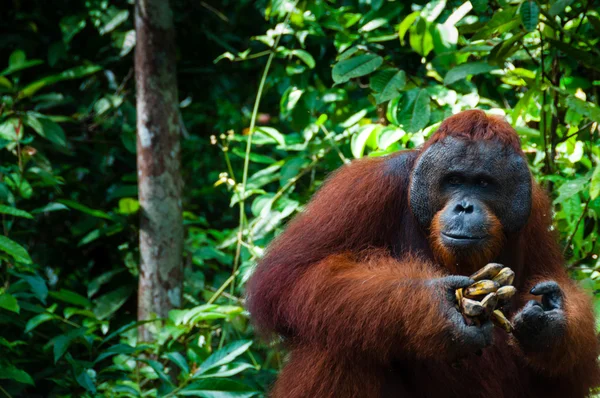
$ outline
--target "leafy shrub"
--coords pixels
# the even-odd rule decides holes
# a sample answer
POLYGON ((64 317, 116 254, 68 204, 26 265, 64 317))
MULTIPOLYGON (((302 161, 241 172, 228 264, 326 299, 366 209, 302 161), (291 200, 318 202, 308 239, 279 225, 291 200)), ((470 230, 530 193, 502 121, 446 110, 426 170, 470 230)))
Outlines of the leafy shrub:
POLYGON ((554 193, 556 227, 561 234, 570 274, 592 293, 599 291, 598 230, 600 203, 600 111, 598 106, 600 14, 584 1, 433 1, 410 4, 395 0, 293 1, 226 1, 197 10, 184 1, 172 1, 179 38, 179 72, 184 151, 182 169, 186 183, 185 211, 186 241, 184 309, 172 311, 166 320, 149 320, 158 333, 155 343, 136 342, 135 295, 137 272, 137 193, 135 167, 135 116, 131 50, 135 44, 131 2, 92 0, 85 2, 67 1, 62 13, 46 2, 32 1, 30 9, 10 9, 2 21, 9 31, 27 33, 1 39, 0 48, 7 67, 0 74, 1 213, 3 233, 0 237, 1 282, 0 297, 0 391, 10 396, 160 396, 249 397, 263 394, 283 362, 280 352, 255 338, 243 305, 243 285, 270 241, 303 206, 331 171, 354 158, 378 156, 420 145, 447 115, 475 107, 506 116, 518 131, 535 177, 554 193))

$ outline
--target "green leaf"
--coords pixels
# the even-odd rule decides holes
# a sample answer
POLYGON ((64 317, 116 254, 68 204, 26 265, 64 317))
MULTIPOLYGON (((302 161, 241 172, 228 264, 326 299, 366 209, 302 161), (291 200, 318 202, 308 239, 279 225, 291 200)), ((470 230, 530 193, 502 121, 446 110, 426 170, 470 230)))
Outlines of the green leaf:
POLYGON ((71 15, 64 17, 60 20, 59 25, 62 32, 63 42, 67 45, 72 40, 75 35, 85 28, 86 22, 85 15, 71 15))
POLYGON ((311 54, 304 50, 298 49, 296 49, 291 51, 291 53, 303 61, 310 69, 314 68, 316 64, 314 59, 312 55, 311 54))
POLYGON ((426 89, 413 89, 406 93, 405 94, 402 99, 402 106, 399 111, 397 117, 398 124, 407 132, 414 133, 426 127, 429 121, 431 113, 430 106, 430 96, 426 89))
POLYGON ((138 200, 133 198, 123 198, 119 200, 119 213, 121 214, 128 215, 135 214, 140 209, 140 205, 138 200))
POLYGON ((28 373, 15 367, 11 363, 4 361, 0 361, 0 379, 9 380, 13 380, 20 383, 25 384, 34 385, 34 381, 28 373))
POLYGON ((136 42, 136 33, 133 29, 126 32, 122 33, 121 32, 115 33, 116 39, 114 42, 115 46, 120 49, 119 56, 124 57, 132 51, 135 46, 136 42))
POLYGON ((18 313, 20 312, 20 308, 17 301, 11 294, 4 292, 5 293, 0 293, 0 308, 13 312, 18 313))
POLYGON ((541 135, 540 134, 539 130, 525 126, 516 126, 515 129, 519 135, 527 136, 532 137, 538 137, 541 135))
POLYGON ((65 199, 58 200, 58 202, 73 209, 78 210, 82 212, 98 218, 102 218, 112 220, 112 217, 108 214, 102 211, 93 209, 81 204, 74 201, 65 199))
POLYGON ((436 54, 440 54, 456 50, 459 34, 457 28, 451 25, 443 24, 436 24, 433 33, 432 37, 434 50, 436 54))
POLYGON ((250 398, 260 393, 249 386, 236 381, 224 379, 203 379, 190 384, 178 392, 178 395, 185 396, 190 396, 206 398, 250 398))
POLYGON ((87 328, 83 327, 82 328, 74 329, 62 335, 58 336, 53 339, 53 346, 54 362, 57 363, 60 358, 64 355, 74 340, 85 335, 87 331, 87 328))
POLYGON ((132 286, 123 286, 100 297, 95 300, 95 304, 94 313, 98 319, 102 320, 107 318, 119 309, 127 300, 131 296, 132 290, 132 286))
MULTIPOLYGON (((252 152, 251 152, 249 156, 250 161, 253 162, 263 164, 272 164, 276 162, 274 158, 264 155, 252 152)), ((231 151, 233 154, 243 159, 244 159, 246 155, 244 151, 237 147, 234 147, 231 151)))
POLYGON ((33 216, 29 213, 25 211, 12 207, 4 205, 0 205, 0 214, 6 214, 11 215, 17 217, 21 217, 31 219, 33 219, 33 216))
POLYGON ((554 1, 553 1, 549 11, 549 15, 554 17, 555 16, 556 16, 564 11, 566 7, 573 3, 574 0, 556 0, 554 1))
POLYGON ((369 125, 361 126, 357 133, 352 136, 351 143, 351 151, 354 157, 358 159, 362 157, 364 153, 365 148, 368 142, 376 137, 378 125, 372 124, 369 125))
POLYGON ((470 1, 472 5, 474 10, 478 13, 482 13, 487 11, 488 7, 488 0, 472 0, 470 1))
POLYGON ((574 96, 569 96, 566 100, 566 104, 569 109, 598 123, 600 123, 600 108, 596 105, 592 103, 582 100, 574 96))
POLYGON ((22 128, 20 120, 17 118, 9 118, 0 124, 0 139, 8 141, 17 141, 17 139, 22 137, 22 128), (17 135, 17 131, 19 131, 19 138, 17 135))
POLYGON ((5 236, 0 235, 0 250, 4 251, 13 257, 17 261, 21 262, 25 264, 31 264, 32 261, 26 249, 14 241, 5 236))
POLYGON ((350 116, 350 117, 340 124, 340 126, 344 128, 348 128, 353 126, 358 123, 367 115, 367 111, 366 109, 362 109, 356 113, 350 116))
POLYGON ((39 90, 43 88, 61 81, 81 78, 102 70, 101 66, 93 65, 86 66, 80 66, 66 70, 56 75, 54 75, 43 78, 28 85, 19 93, 19 97, 23 98, 31 96, 39 90))
POLYGON ((248 350, 248 348, 252 345, 252 341, 244 340, 238 340, 227 345, 211 354, 201 365, 199 369, 195 372, 194 376, 201 375, 212 369, 216 368, 231 362, 236 358, 248 350))
POLYGON ((416 19, 420 16, 420 11, 415 11, 407 16, 399 25, 398 30, 398 35, 402 46, 406 45, 405 44, 404 38, 406 34, 406 33, 409 29, 414 23, 416 19))
POLYGON ((26 56, 23 50, 17 49, 9 56, 9 66, 1 72, 0 71, 0 76, 4 76, 9 75, 18 71, 33 67, 44 63, 40 60, 26 60, 26 56))
POLYGON ((195 377, 200 379, 205 378, 230 377, 240 373, 248 369, 254 368, 251 364, 244 362, 231 362, 233 363, 226 364, 218 368, 212 370, 202 375, 195 377))
POLYGON ((50 291, 49 295, 55 299, 85 308, 90 308, 92 304, 90 300, 74 292, 62 288, 59 292, 54 291, 50 291))
POLYGON ((11 90, 13 86, 12 82, 7 78, 3 76, 0 76, 0 87, 7 88, 5 89, 11 90))
POLYGON ((283 135, 276 129, 271 127, 261 126, 260 127, 256 127, 255 132, 261 133, 274 140, 277 144, 282 146, 285 147, 285 139, 283 135))
POLYGON ((112 31, 128 19, 129 15, 129 10, 120 10, 113 15, 105 24, 98 29, 100 35, 104 35, 112 31))
POLYGON ((421 16, 428 21, 432 22, 438 18, 438 17, 443 11, 446 5, 446 0, 432 0, 427 2, 421 11, 421 16))
POLYGON ((370 87, 376 92, 375 96, 377 104, 381 104, 394 98, 399 95, 401 90, 403 90, 406 84, 406 76, 404 70, 390 69, 389 69, 375 73, 370 80, 370 87))
POLYGON ((386 18, 376 18, 374 19, 369 21, 362 26, 359 30, 361 32, 369 32, 375 30, 384 25, 388 24, 389 20, 386 18))
POLYGON ((557 198, 554 201, 554 203, 561 203, 567 200, 576 195, 580 192, 584 190, 589 180, 589 177, 581 177, 573 180, 568 181, 562 184, 557 190, 559 194, 557 198))
POLYGON ((383 58, 374 54, 364 54, 338 62, 333 68, 332 73, 332 78, 337 85, 348 81, 351 79, 363 76, 371 73, 378 69, 383 64, 383 58))
POLYGON ((0 337, 0 346, 4 347, 11 351, 14 351, 13 348, 14 347, 19 345, 23 345, 27 344, 23 341, 18 340, 10 342, 4 338, 2 337, 0 337))
POLYGON ((303 94, 304 94, 304 90, 301 90, 294 86, 290 86, 285 92, 281 99, 280 104, 280 109, 282 114, 287 116, 295 108, 303 94))
POLYGON ((23 121, 25 124, 29 126, 41 136, 58 145, 62 146, 66 146, 66 137, 63 129, 58 124, 41 114, 29 111, 27 112, 23 121))
POLYGON ((32 291, 36 298, 38 298, 41 302, 45 304, 48 293, 48 289, 46 283, 43 278, 38 275, 33 275, 17 274, 30 285, 32 291))
POLYGON ((518 9, 517 7, 507 6, 507 7, 496 10, 491 20, 479 29, 475 33, 471 40, 489 40, 490 36, 496 36, 500 34, 511 30, 520 24, 520 20, 517 15, 518 9))
POLYGON ((13 51, 9 57, 9 66, 16 66, 20 65, 24 63, 26 59, 26 55, 24 51, 20 49, 16 49, 18 50, 13 51))
POLYGON ((491 51, 488 58, 488 63, 496 65, 503 66, 506 59, 517 51, 521 48, 520 41, 526 34, 522 32, 514 35, 508 39, 501 42, 495 46, 491 51))
POLYGON ((397 142, 401 139, 406 135, 405 131, 399 128, 396 128, 389 126, 383 129, 378 135, 377 140, 377 145, 379 149, 385 150, 391 145, 397 142))
POLYGON ((186 359, 183 355, 178 352, 172 352, 165 354, 165 355, 167 359, 168 359, 177 365, 186 376, 190 373, 190 369, 186 359))
POLYGON ((446 75, 444 79, 444 84, 449 85, 465 78, 472 75, 482 74, 498 69, 497 67, 489 64, 485 62, 474 62, 460 65, 450 70, 446 75))
POLYGON ((90 377, 90 372, 94 373, 93 372, 93 370, 87 369, 83 369, 76 375, 76 380, 80 386, 81 386, 91 393, 94 394, 96 393, 96 387, 94 382, 91 376, 90 377))
POLYGON ((25 327, 24 333, 28 333, 35 329, 35 328, 41 324, 51 320, 55 318, 56 317, 52 314, 46 313, 41 313, 29 319, 25 327))
POLYGON ((138 321, 133 321, 119 328, 108 335, 100 344, 101 345, 102 345, 116 337, 121 335, 126 332, 130 330, 138 327, 147 323, 156 322, 157 322, 157 319, 148 319, 150 320, 138 321))
POLYGON ((590 189, 590 196, 591 200, 594 200, 600 196, 600 165, 597 165, 593 173, 591 178, 590 189))
POLYGON ((434 49, 433 42, 433 37, 431 31, 431 25, 424 19, 422 18, 417 21, 417 23, 411 26, 410 30, 410 34, 409 41, 412 49, 420 55, 422 56, 426 56, 434 49))
POLYGON ((57 211, 64 210, 68 210, 69 208, 63 204, 51 202, 46 205, 42 207, 36 209, 31 212, 33 214, 43 213, 57 211))
POLYGON ((539 19, 540 10, 538 5, 536 1, 532 0, 525 0, 522 4, 520 8, 520 15, 522 23, 526 30, 530 32, 535 30, 537 26, 539 19))
POLYGON ((144 360, 146 359, 140 361, 143 362, 147 364, 152 368, 159 378, 160 380, 169 385, 173 385, 170 379, 166 373, 164 372, 164 368, 162 364, 161 363, 154 360, 144 360))
POLYGON ((30 184, 24 177, 24 176, 18 173, 10 173, 4 181, 13 191, 18 192, 21 197, 28 199, 32 196, 33 190, 30 184))
POLYGON ((102 351, 102 352, 96 359, 93 363, 98 363, 107 358, 114 355, 125 354, 129 355, 139 351, 141 351, 152 347, 146 344, 141 344, 134 347, 127 344, 116 344, 102 351))
POLYGON ((96 294, 102 285, 107 283, 115 276, 126 270, 123 268, 119 269, 108 271, 93 279, 88 285, 88 291, 87 293, 90 298, 96 294))
POLYGON ((200 306, 185 310, 171 310, 169 313, 169 318, 177 325, 193 325, 200 321, 226 318, 229 316, 239 315, 243 310, 241 307, 235 306, 200 305, 200 306))

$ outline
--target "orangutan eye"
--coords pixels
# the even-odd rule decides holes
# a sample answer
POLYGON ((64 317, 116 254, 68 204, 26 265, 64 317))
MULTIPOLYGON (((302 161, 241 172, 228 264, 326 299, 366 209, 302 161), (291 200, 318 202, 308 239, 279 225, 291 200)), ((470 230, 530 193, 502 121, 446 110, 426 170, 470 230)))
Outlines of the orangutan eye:
POLYGON ((454 185, 459 185, 462 183, 462 179, 458 176, 454 175, 456 176, 450 176, 448 180, 449 184, 454 185))

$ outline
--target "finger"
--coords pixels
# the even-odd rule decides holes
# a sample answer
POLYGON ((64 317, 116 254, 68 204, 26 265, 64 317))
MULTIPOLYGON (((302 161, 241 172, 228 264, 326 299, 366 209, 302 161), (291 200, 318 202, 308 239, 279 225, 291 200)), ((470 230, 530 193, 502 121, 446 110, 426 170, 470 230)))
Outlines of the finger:
POLYGON ((530 300, 532 301, 527 302, 525 306, 519 312, 515 317, 514 321, 516 324, 527 323, 535 323, 535 320, 542 317, 544 313, 544 311, 540 303, 534 300, 530 300))
POLYGON ((534 295, 541 295, 550 293, 555 292, 559 292, 561 291, 560 287, 557 282, 553 281, 545 281, 537 284, 531 289, 530 293, 534 295))
POLYGON ((563 294, 562 290, 558 284, 554 281, 548 281, 537 284, 531 291, 531 294, 538 295, 543 295, 542 299, 542 303, 545 310, 561 309, 563 305, 563 294))
POLYGON ((468 277, 464 276, 453 275, 451 276, 445 277, 444 279, 448 287, 454 289, 465 288, 476 282, 474 280, 468 277))
POLYGON ((538 301, 534 300, 531 300, 527 302, 522 311, 525 311, 531 309, 532 307, 536 307, 543 310, 542 307, 542 306, 538 301))
POLYGON ((487 346, 491 346, 493 342, 493 332, 494 326, 492 322, 488 320, 484 323, 481 326, 485 340, 486 347, 487 346))
POLYGON ((466 337, 471 344, 480 348, 484 348, 492 345, 493 341, 493 323, 487 321, 478 326, 476 325, 468 325, 463 329, 466 337))
POLYGON ((532 322, 544 316, 544 310, 539 303, 535 303, 539 305, 532 305, 525 308, 524 309, 522 313, 522 316, 525 322, 532 322))
POLYGON ((564 311, 560 309, 554 309, 549 311, 545 312, 545 315, 549 318, 552 323, 566 323, 566 320, 564 311))

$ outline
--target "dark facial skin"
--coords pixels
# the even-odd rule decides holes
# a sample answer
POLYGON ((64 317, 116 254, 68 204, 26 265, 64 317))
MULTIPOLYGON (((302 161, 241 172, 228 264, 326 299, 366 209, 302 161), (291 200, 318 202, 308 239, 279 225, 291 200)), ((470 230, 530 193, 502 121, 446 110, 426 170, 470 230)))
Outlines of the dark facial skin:
POLYGON ((439 143, 433 145, 422 154, 417 162, 412 177, 410 189, 410 206, 415 216, 424 228, 428 229, 435 215, 440 211, 441 235, 443 244, 457 250, 474 250, 485 245, 491 231, 492 223, 492 214, 499 220, 505 233, 515 232, 521 229, 527 221, 531 210, 531 178, 525 159, 511 148, 505 147, 495 141, 479 141, 473 142, 449 137, 439 143))

